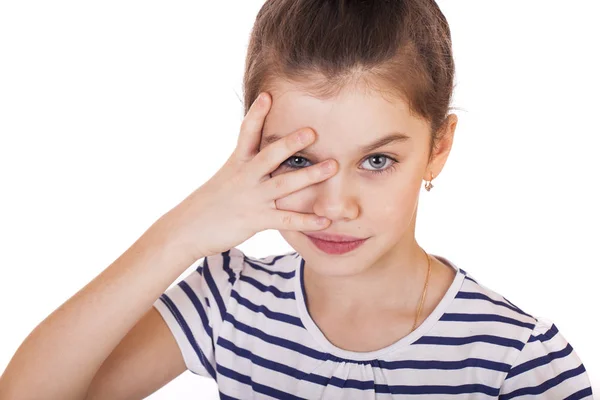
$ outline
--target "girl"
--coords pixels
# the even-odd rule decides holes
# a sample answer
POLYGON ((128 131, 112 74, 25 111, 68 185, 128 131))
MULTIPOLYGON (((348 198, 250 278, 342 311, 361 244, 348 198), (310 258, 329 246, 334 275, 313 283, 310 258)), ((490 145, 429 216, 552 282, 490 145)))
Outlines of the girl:
POLYGON ((235 151, 215 176, 160 218, 110 266, 39 325, 22 344, 0 380, 0 398, 93 399, 144 398, 186 370, 216 380, 222 398, 341 399, 394 398, 451 399, 517 398, 592 399, 589 379, 579 357, 551 321, 528 314, 442 256, 427 253, 415 240, 415 224, 421 181, 430 192, 449 155, 458 118, 448 112, 454 84, 454 67, 448 23, 433 0, 376 1, 268 0, 258 14, 250 40, 244 81, 246 112, 235 151), (236 246, 265 229, 277 229, 296 251, 257 259, 243 253, 236 246), (168 290, 169 285, 197 259, 199 268, 168 290), (35 374, 37 369, 54 374, 35 374))

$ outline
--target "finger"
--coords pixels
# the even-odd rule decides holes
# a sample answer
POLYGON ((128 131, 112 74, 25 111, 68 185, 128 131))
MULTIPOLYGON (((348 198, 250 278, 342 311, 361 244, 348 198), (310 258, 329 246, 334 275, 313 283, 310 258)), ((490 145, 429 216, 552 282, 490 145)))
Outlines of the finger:
POLYGON ((261 191, 269 200, 282 198, 294 192, 302 189, 308 186, 322 181, 334 175, 337 169, 337 163, 333 160, 327 160, 315 165, 280 174, 262 183, 261 191))
POLYGON ((315 135, 311 128, 304 128, 293 133, 287 135, 263 148, 254 158, 248 166, 248 173, 255 179, 259 180, 264 176, 276 170, 284 161, 295 153, 305 148, 315 140, 315 135))
POLYGON ((265 217, 260 219, 262 225, 261 230, 271 229, 282 230, 308 231, 315 230, 319 230, 328 227, 331 221, 324 217, 320 217, 315 214, 309 213, 301 213, 290 211, 274 210, 265 217))
POLYGON ((271 96, 266 92, 262 92, 253 103, 243 120, 241 125, 236 147, 235 152, 239 159, 245 161, 250 161, 258 152, 258 148, 260 144, 265 117, 269 112, 271 104, 271 96))

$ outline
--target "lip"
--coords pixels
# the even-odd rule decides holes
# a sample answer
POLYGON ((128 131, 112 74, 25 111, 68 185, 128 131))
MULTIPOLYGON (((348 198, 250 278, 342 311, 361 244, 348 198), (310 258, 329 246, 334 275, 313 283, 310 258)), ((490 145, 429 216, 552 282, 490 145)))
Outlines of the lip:
POLYGON ((312 233, 305 233, 305 235, 310 237, 324 241, 335 242, 341 243, 342 242, 352 242, 362 240, 364 240, 364 238, 355 237, 346 235, 332 234, 320 232, 316 232, 312 233))
MULTIPOLYGON (((305 234, 316 247, 320 250, 328 254, 332 254, 337 255, 346 253, 356 249, 362 245, 368 238, 361 239, 356 237, 355 240, 348 240, 349 236, 335 236, 339 239, 340 237, 346 241, 339 242, 333 241, 329 241, 317 238, 316 235, 312 234, 311 235, 305 234)), ((330 235, 326 237, 332 237, 330 235)))

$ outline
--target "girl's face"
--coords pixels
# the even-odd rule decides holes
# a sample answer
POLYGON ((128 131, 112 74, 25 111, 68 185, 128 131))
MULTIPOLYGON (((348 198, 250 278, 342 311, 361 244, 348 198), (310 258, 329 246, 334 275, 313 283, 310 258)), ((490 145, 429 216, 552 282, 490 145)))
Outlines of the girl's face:
POLYGON ((429 138, 428 123, 410 114, 405 102, 394 99, 384 99, 379 94, 361 89, 345 89, 335 98, 320 100, 310 96, 291 83, 278 81, 276 89, 271 91, 272 107, 264 123, 260 149, 268 145, 270 136, 282 137, 304 127, 311 127, 316 132, 316 141, 284 162, 270 176, 274 176, 311 165, 327 159, 336 159, 338 172, 328 179, 295 192, 274 202, 278 209, 317 214, 331 219, 329 227, 318 232, 348 235, 368 239, 363 245, 352 251, 341 255, 330 255, 319 250, 304 233, 296 231, 280 231, 285 240, 300 254, 315 272, 331 276, 353 275, 377 264, 385 265, 402 252, 414 252, 415 245, 414 236, 415 217, 420 189, 424 179, 430 180, 429 170, 437 176, 439 169, 427 169, 429 138), (377 148, 371 146, 391 135, 398 135, 396 139, 387 141, 377 148))

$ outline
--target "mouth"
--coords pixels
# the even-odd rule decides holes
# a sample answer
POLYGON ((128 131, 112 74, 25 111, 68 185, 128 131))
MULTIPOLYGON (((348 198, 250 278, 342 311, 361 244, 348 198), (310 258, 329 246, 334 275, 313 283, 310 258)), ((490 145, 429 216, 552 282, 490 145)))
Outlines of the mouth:
POLYGON ((354 250, 362 245, 368 238, 356 238, 348 236, 319 234, 318 237, 314 234, 303 234, 308 237, 313 244, 320 250, 328 254, 343 254, 354 250), (325 240, 325 239, 335 238, 337 240, 325 240))

